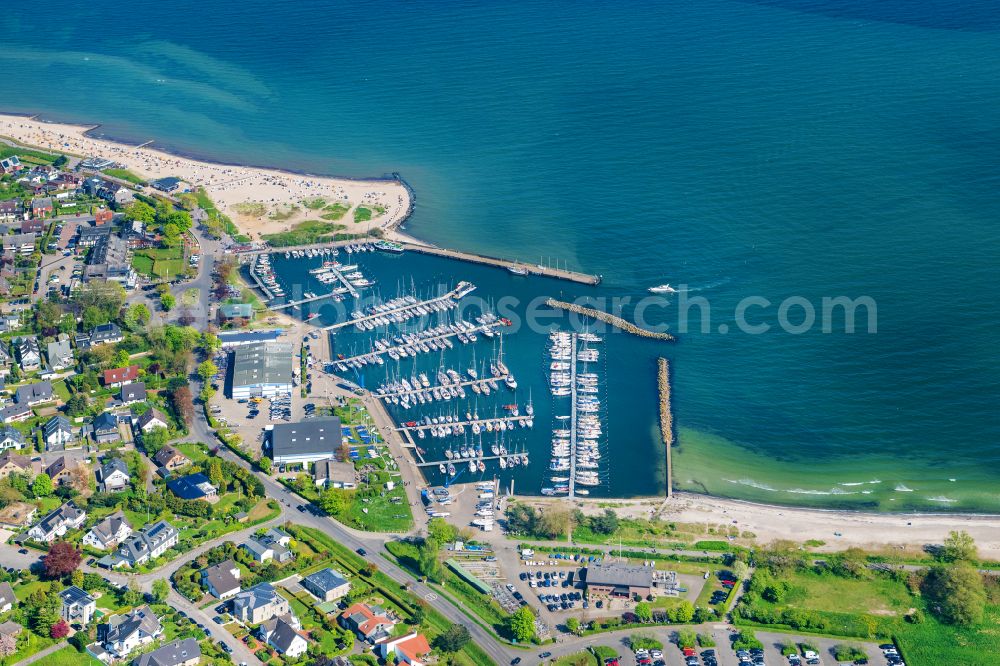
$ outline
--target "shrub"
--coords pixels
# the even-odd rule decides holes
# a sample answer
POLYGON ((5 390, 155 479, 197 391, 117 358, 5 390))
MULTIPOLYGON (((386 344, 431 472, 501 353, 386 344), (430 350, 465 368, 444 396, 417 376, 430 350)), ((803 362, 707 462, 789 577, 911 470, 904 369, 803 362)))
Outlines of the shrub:
POLYGON ((867 659, 867 654, 861 647, 847 644, 838 644, 833 649, 835 659, 839 661, 852 661, 862 659, 867 659))

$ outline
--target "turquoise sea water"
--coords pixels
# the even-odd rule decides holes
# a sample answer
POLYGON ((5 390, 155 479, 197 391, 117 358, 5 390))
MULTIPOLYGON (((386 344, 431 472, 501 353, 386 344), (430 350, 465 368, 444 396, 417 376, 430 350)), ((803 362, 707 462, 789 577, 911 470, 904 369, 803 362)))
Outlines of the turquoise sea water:
MULTIPOLYGON (((131 2, 125 21, 85 3, 6 8, 0 15, 1 108, 102 124, 106 134, 210 158, 362 177, 399 170, 419 194, 409 232, 444 245, 529 260, 551 257, 606 278, 599 293, 638 297, 653 283, 685 284, 712 303, 710 333, 689 332, 665 352, 673 361, 675 419, 680 429, 676 480, 679 487, 771 502, 901 509, 1000 510, 1000 445, 997 289, 1000 119, 1000 2, 879 3, 772 0, 768 2, 461 4, 219 2, 181 0, 172 4, 131 2), (750 318, 773 322, 778 302, 795 295, 815 303, 839 295, 872 297, 878 304, 878 333, 735 333, 734 312, 741 299, 759 295, 776 305, 750 318)), ((621 494, 656 491, 654 370, 647 363, 608 386, 629 405, 610 424, 617 465, 634 470, 612 489, 621 494)), ((650 357, 663 350, 622 338, 618 356, 650 357)), ((674 322, 676 307, 658 316, 674 322)))

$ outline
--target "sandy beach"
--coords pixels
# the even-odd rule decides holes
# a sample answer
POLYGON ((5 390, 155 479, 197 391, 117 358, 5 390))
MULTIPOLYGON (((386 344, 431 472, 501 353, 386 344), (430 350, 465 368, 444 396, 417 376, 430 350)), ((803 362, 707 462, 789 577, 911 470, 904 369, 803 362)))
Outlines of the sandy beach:
POLYGON ((0 135, 27 145, 83 157, 100 157, 115 161, 147 181, 172 176, 180 178, 191 187, 203 187, 219 208, 232 218, 241 230, 255 240, 262 234, 285 231, 298 221, 318 218, 322 212, 305 209, 301 202, 321 198, 330 204, 339 202, 354 207, 361 205, 377 206, 386 210, 368 222, 355 223, 351 211, 337 222, 347 227, 346 232, 359 233, 378 228, 391 232, 408 214, 412 202, 410 193, 401 183, 390 181, 366 181, 313 176, 255 167, 223 165, 181 157, 157 150, 154 144, 142 148, 88 136, 86 132, 94 127, 44 122, 21 116, 0 114, 0 135), (237 206, 248 203, 262 204, 263 215, 249 215, 238 213, 237 206), (269 218, 274 212, 281 215, 280 221, 269 218))
MULTIPOLYGON (((951 530, 964 530, 975 538, 982 558, 1000 559, 1000 516, 955 514, 886 514, 779 507, 686 493, 675 493, 674 499, 654 498, 639 498, 626 500, 602 499, 574 500, 573 507, 582 509, 586 513, 597 513, 614 504, 619 516, 638 518, 658 517, 663 520, 681 523, 715 524, 735 524, 742 531, 753 532, 756 543, 765 544, 778 540, 789 540, 800 543, 812 539, 826 542, 815 551, 836 551, 855 546, 873 550, 904 550, 912 552, 930 544, 941 544, 951 530)), ((538 505, 552 504, 552 500, 522 497, 526 501, 538 505)), ((567 500, 558 500, 559 505, 565 505, 567 500)))

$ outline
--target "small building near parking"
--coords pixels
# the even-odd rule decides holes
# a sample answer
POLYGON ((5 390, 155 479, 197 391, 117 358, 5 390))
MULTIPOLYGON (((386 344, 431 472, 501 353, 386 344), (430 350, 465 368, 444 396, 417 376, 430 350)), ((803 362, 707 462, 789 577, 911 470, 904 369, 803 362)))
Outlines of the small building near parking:
POLYGON ((340 449, 343 441, 340 419, 336 417, 311 418, 299 423, 275 424, 270 435, 271 452, 274 463, 281 465, 290 465, 299 464, 307 466, 318 461, 332 459, 340 449))
POLYGON ((676 596, 678 592, 676 573, 671 571, 658 570, 654 567, 614 563, 591 563, 582 571, 588 594, 609 597, 631 597, 637 595, 641 597, 654 596, 676 596))

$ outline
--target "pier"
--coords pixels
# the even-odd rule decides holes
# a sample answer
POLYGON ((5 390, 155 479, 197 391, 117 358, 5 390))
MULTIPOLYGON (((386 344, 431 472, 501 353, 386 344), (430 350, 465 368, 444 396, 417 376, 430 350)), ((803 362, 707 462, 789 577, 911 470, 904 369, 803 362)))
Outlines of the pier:
POLYGON ((675 337, 665 332, 656 332, 641 328, 630 322, 620 317, 598 310, 560 301, 551 298, 546 300, 546 305, 552 308, 565 310, 593 318, 609 324, 626 332, 642 337, 666 341, 674 341, 675 337))
POLYGON ((295 307, 307 303, 332 298, 336 296, 336 292, 331 292, 328 294, 322 294, 307 298, 278 305, 267 305, 268 309, 275 311, 295 307))
POLYGON ((425 254, 450 258, 506 269, 513 267, 526 270, 528 274, 555 278, 592 286, 597 285, 602 281, 601 276, 540 265, 534 265, 487 256, 422 244, 409 242, 399 243, 407 250, 425 254))
POLYGON ((468 283, 462 281, 456 288, 444 295, 434 298, 412 304, 409 304, 362 317, 348 320, 330 325, 323 329, 327 331, 337 330, 346 326, 355 325, 360 322, 365 322, 408 312, 422 306, 432 304, 459 297, 472 291, 474 287, 468 283), (463 291, 468 287, 473 287, 467 291, 463 291))
MULTIPOLYGON (((381 356, 387 354, 390 350, 397 351, 404 349, 409 353, 415 344, 422 342, 428 342, 441 340, 450 338, 458 335, 457 331, 449 331, 446 333, 429 337, 423 337, 413 343, 406 343, 389 347, 382 350, 374 349, 368 352, 349 357, 333 359, 332 363, 343 363, 348 364, 361 359, 368 359, 374 356, 381 356)), ((462 329, 464 333, 474 332, 479 333, 488 328, 495 327, 497 323, 492 323, 478 326, 472 329, 462 329)))
MULTIPOLYGON (((482 386, 486 384, 495 383, 499 386, 503 380, 491 377, 472 380, 466 380, 445 385, 436 385, 424 388, 422 387, 408 391, 403 391, 387 393, 372 393, 373 396, 380 399, 387 399, 395 397, 407 397, 424 392, 429 392, 436 388, 468 387, 474 385, 482 386)), ((491 390, 500 390, 494 389, 490 386, 491 390)))
POLYGON ((672 496, 672 454, 671 450, 674 438, 673 432, 669 370, 669 361, 661 356, 658 360, 658 374, 659 408, 661 436, 665 445, 666 467, 666 496, 669 500, 672 496))
POLYGON ((486 455, 482 456, 476 456, 469 458, 463 457, 459 457, 437 461, 428 461, 413 463, 418 467, 435 467, 441 464, 447 465, 449 462, 456 465, 463 464, 467 465, 467 461, 472 460, 477 461, 481 460, 483 461, 498 460, 501 458, 507 458, 511 455, 499 456, 501 455, 486 455))
POLYGON ((249 270, 249 274, 259 288, 266 297, 267 302, 273 300, 275 297, 269 289, 264 284, 254 269, 254 265, 251 263, 249 270))
POLYGON ((577 425, 578 419, 578 386, 577 377, 578 335, 574 332, 571 336, 571 354, 570 369, 571 379, 570 446, 570 469, 568 485, 568 497, 571 499, 575 498, 576 472, 577 447, 578 435, 577 425))
POLYGON ((396 428, 397 431, 411 430, 416 431, 442 427, 452 428, 456 426, 461 426, 484 425, 487 423, 495 423, 499 422, 512 423, 516 424, 525 419, 532 418, 525 416, 505 416, 491 418, 447 423, 429 424, 419 424, 412 426, 408 426, 404 425, 396 428))
POLYGON ((334 266, 329 266, 328 269, 333 273, 349 292, 352 297, 357 298, 361 295, 356 288, 342 273, 339 269, 334 266))

